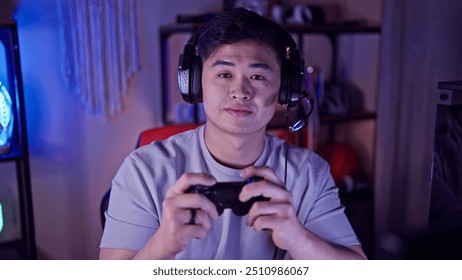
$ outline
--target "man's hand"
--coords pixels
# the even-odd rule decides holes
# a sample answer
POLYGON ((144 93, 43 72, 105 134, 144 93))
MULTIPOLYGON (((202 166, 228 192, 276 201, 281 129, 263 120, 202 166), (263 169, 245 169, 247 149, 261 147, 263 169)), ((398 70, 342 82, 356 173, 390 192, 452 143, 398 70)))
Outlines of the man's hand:
POLYGON ((249 184, 243 188, 239 196, 240 200, 244 202, 250 199, 261 195, 271 200, 267 201, 262 201, 254 203, 247 217, 247 224, 258 231, 269 230, 271 233, 273 241, 278 248, 284 249, 289 251, 293 248, 297 247, 298 236, 303 236, 306 230, 300 223, 297 217, 293 204, 292 194, 286 190, 284 185, 270 168, 266 167, 250 167, 243 170, 241 175, 246 178, 254 176, 258 176, 264 178, 264 180, 249 184))
POLYGON ((193 238, 200 239, 204 238, 211 227, 211 223, 212 219, 216 219, 218 216, 215 205, 204 196, 196 193, 185 193, 190 186, 198 184, 210 186, 216 183, 215 179, 207 174, 199 173, 185 173, 168 190, 163 205, 162 221, 156 234, 156 239, 162 241, 162 258, 172 258, 178 253, 186 249, 189 245, 190 240, 193 238), (190 224, 192 217, 192 208, 195 213, 194 224, 190 224))
POLYGON ((283 184, 269 167, 250 167, 243 170, 241 175, 246 178, 254 176, 259 176, 265 179, 263 180, 246 185, 241 192, 239 197, 241 201, 246 201, 253 197, 261 195, 270 199, 269 201, 260 201, 255 203, 250 210, 247 219, 247 224, 258 231, 265 230, 270 230, 273 241, 277 247, 288 251, 292 258, 297 259, 367 259, 360 245, 353 245, 348 247, 344 247, 331 244, 323 240, 304 227, 299 221, 296 214, 291 193, 286 190, 283 184))

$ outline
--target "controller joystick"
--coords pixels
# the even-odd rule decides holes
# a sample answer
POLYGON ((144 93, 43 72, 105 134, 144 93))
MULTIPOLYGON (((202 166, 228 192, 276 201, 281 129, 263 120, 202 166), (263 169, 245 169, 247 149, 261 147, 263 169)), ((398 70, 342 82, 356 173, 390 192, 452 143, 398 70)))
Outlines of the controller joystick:
POLYGON ((244 186, 250 183, 255 182, 262 180, 262 177, 252 177, 240 182, 219 182, 212 186, 196 185, 191 186, 187 191, 189 193, 199 193, 204 195, 211 201, 215 204, 217 211, 220 216, 226 208, 231 208, 234 214, 238 216, 243 216, 247 214, 255 201, 268 201, 269 199, 262 196, 252 198, 245 202, 241 202, 238 197, 241 191, 244 186))

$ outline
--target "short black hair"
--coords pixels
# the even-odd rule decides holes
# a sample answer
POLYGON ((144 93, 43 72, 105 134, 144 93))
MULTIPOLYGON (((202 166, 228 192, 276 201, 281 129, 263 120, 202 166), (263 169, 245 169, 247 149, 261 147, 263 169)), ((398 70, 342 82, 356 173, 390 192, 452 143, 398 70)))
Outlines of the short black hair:
POLYGON ((281 64, 286 54, 287 47, 296 48, 295 44, 291 36, 282 26, 267 18, 263 17, 252 11, 242 8, 236 8, 219 14, 214 17, 201 28, 197 46, 200 57, 204 61, 210 56, 217 47, 226 44, 231 44, 247 40, 254 40, 265 44, 271 47, 275 51, 279 63, 281 64))

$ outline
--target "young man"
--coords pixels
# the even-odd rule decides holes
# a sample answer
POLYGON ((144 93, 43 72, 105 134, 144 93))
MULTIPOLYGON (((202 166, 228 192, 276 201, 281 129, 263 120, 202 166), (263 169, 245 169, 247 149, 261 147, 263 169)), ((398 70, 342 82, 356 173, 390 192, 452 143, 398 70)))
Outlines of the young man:
POLYGON ((286 158, 284 141, 266 134, 266 128, 280 102, 284 60, 293 46, 285 40, 289 35, 278 25, 245 9, 236 9, 216 16, 201 29, 197 44, 200 61, 201 86, 198 101, 202 101, 207 118, 204 126, 137 149, 125 161, 114 179, 100 254, 100 259, 324 259, 366 259, 361 246, 345 215, 327 163, 313 152, 303 148, 291 147, 286 158), (246 216, 237 216, 228 208, 220 216, 214 204, 203 194, 186 192, 193 185, 213 186, 216 182, 240 181, 256 176, 264 180, 247 184, 238 195, 242 202, 261 195, 269 200, 255 202, 246 216), (287 168, 287 183, 283 183, 285 168, 287 168))

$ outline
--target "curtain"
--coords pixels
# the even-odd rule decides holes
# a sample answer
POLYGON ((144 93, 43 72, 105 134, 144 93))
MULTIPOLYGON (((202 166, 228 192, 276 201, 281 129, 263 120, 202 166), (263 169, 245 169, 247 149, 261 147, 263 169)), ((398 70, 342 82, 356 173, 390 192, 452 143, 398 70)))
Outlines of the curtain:
POLYGON ((377 141, 375 176, 375 218, 376 258, 388 258, 390 253, 394 253, 401 248, 395 234, 407 234, 424 229, 427 225, 429 210, 432 161, 437 85, 439 81, 461 80, 462 76, 462 37, 460 31, 462 24, 462 1, 442 0, 384 0, 384 10, 382 23, 380 83, 379 87, 377 141))
POLYGON ((61 23, 61 35, 64 59, 64 77, 67 88, 79 97, 84 106, 91 114, 100 116, 109 120, 121 114, 124 108, 124 100, 128 93, 130 81, 139 69, 139 56, 136 19, 136 0, 58 0, 61 23))

